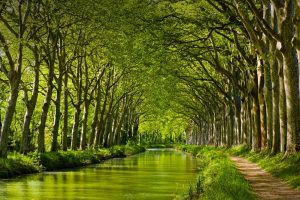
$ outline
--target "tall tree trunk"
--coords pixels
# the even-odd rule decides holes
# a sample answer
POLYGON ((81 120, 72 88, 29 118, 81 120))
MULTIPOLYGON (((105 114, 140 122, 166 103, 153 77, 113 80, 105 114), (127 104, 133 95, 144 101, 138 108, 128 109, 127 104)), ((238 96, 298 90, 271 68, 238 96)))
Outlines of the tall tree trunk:
POLYGON ((254 81, 256 84, 256 85, 253 92, 252 91, 253 99, 253 114, 254 122, 253 124, 254 126, 252 140, 252 150, 256 152, 259 152, 261 149, 261 143, 262 145, 261 138, 262 138, 261 131, 261 117, 260 113, 261 113, 260 109, 260 105, 258 95, 258 80, 257 73, 253 73, 254 75, 254 81))
MULTIPOLYGON (((273 133, 272 144, 272 153, 275 154, 280 151, 280 93, 279 72, 279 62, 276 57, 279 53, 276 48, 276 41, 271 39, 270 44, 270 51, 271 55, 269 60, 271 69, 272 91, 273 108, 272 129, 273 133)), ((270 23, 273 28, 277 33, 278 31, 278 25, 274 6, 272 4, 271 9, 271 21, 270 23)))
POLYGON ((299 142, 298 141, 300 130, 300 119, 299 96, 299 70, 296 50, 291 41, 294 39, 294 33, 295 31, 294 22, 296 3, 294 0, 287 0, 283 2, 272 1, 276 7, 276 11, 279 28, 279 33, 281 37, 281 40, 277 46, 282 53, 283 59, 283 74, 285 83, 284 85, 286 94, 287 116, 287 146, 286 153, 287 155, 296 151, 299 142))
POLYGON ((248 97, 247 102, 247 118, 248 130, 249 132, 247 141, 248 147, 252 147, 252 139, 254 131, 253 127, 255 126, 253 126, 254 122, 253 124, 252 110, 253 100, 252 102, 252 97, 248 97))
POLYGON ((101 89, 100 82, 99 82, 97 87, 98 87, 97 89, 98 93, 97 91, 96 103, 94 109, 93 120, 91 126, 91 133, 90 137, 89 146, 92 147, 94 143, 96 131, 97 125, 98 122, 99 124, 99 112, 101 101, 101 89))
MULTIPOLYGON (((138 136, 139 122, 139 118, 140 117, 136 116, 133 124, 133 140, 136 141, 137 141, 138 136)), ((197 145, 199 140, 200 139, 197 139, 197 145)), ((199 131, 198 130, 197 135, 199 135, 199 131)))
POLYGON ((46 59, 46 60, 48 67, 49 73, 48 71, 47 90, 46 95, 45 97, 39 124, 38 129, 38 152, 45 152, 45 130, 48 113, 51 103, 53 90, 54 86, 53 85, 53 80, 55 75, 54 71, 56 56, 57 42, 58 38, 51 28, 52 27, 47 27, 48 29, 48 34, 47 43, 45 47, 46 59))
POLYGON ((107 116, 104 134, 103 141, 104 139, 103 143, 103 147, 107 148, 108 146, 109 148, 109 136, 111 136, 112 130, 113 119, 111 118, 113 118, 112 113, 108 113, 108 116, 107 116))
POLYGON ((80 105, 78 105, 77 104, 76 109, 74 116, 74 121, 72 131, 72 136, 71 149, 73 150, 77 150, 78 146, 78 142, 79 130, 79 124, 80 114, 81 112, 80 105))
POLYGON ((234 111, 232 103, 230 101, 229 106, 229 130, 227 143, 228 147, 231 147, 233 144, 234 129, 235 125, 234 115, 234 111))
MULTIPOLYGON (((272 90, 271 69, 271 63, 274 60, 264 59, 264 90, 265 96, 264 94, 265 99, 266 113, 266 122, 267 126, 266 131, 266 137, 267 139, 266 144, 268 149, 272 149, 273 133, 273 125, 272 127, 273 121, 273 105, 272 90)), ((267 23, 271 26, 272 25, 271 16, 272 9, 271 7, 271 3, 267 0, 263 5, 264 15, 263 17, 267 23)), ((263 33, 263 38, 265 45, 264 52, 268 54, 270 54, 270 49, 269 44, 270 42, 268 37, 264 34, 263 33)))
POLYGON ((103 134, 105 126, 104 123, 104 117, 106 109, 107 104, 108 90, 107 93, 106 92, 105 97, 103 105, 101 111, 99 122, 97 124, 96 133, 94 141, 94 148, 96 148, 100 146, 98 145, 102 145, 103 141, 103 134))
POLYGON ((126 112, 125 114, 126 104, 126 97, 124 100, 124 107, 122 113, 122 114, 119 121, 118 122, 117 127, 115 131, 115 141, 114 143, 118 145, 122 144, 121 143, 121 130, 124 120, 125 116, 126 112))
POLYGON ((66 71, 66 53, 65 49, 63 36, 59 33, 59 44, 57 50, 58 63, 59 67, 59 72, 58 77, 56 80, 57 85, 56 89, 55 110, 55 115, 53 128, 52 132, 51 151, 57 151, 58 149, 58 140, 57 142, 59 127, 62 113, 61 112, 61 99, 62 93, 63 81, 64 73, 68 73, 66 71))
POLYGON ((272 145, 273 137, 273 125, 272 127, 273 121, 273 105, 274 105, 272 96, 273 96, 271 76, 271 71, 269 63, 265 66, 264 77, 265 75, 265 86, 264 90, 265 92, 264 98, 265 96, 266 117, 266 122, 267 126, 266 131, 266 137, 267 139, 266 144, 268 149, 271 149, 272 145))
POLYGON ((260 116, 261 142, 261 148, 264 149, 267 147, 267 133, 266 126, 267 128, 266 121, 266 107, 265 102, 264 93, 263 89, 265 84, 264 75, 264 67, 261 59, 259 57, 258 59, 257 65, 258 83, 258 95, 260 116))
POLYGON ((273 132, 272 153, 277 153, 280 149, 280 127, 279 108, 279 96, 280 92, 279 87, 279 77, 278 64, 276 58, 274 58, 274 60, 269 64, 271 64, 272 80, 272 86, 273 90, 272 94, 273 102, 273 118, 272 120, 273 132))
POLYGON ((27 154, 30 150, 30 134, 30 126, 35 107, 37 102, 39 90, 39 82, 40 72, 39 74, 40 60, 39 55, 37 47, 34 47, 34 51, 35 61, 34 71, 35 75, 34 82, 33 86, 31 99, 26 102, 26 113, 24 117, 23 127, 21 143, 20 148, 20 152, 24 154, 27 154))
MULTIPOLYGON (((9 67, 10 65, 10 70, 5 73, 9 81, 10 89, 10 94, 7 107, 6 106, 5 116, 1 127, 0 138, 0 158, 7 158, 7 152, 8 138, 11 130, 10 129, 14 114, 18 97, 19 91, 19 87, 21 80, 23 60, 23 38, 25 30, 25 26, 27 19, 28 14, 29 16, 30 9, 26 9, 23 13, 23 4, 26 2, 19 1, 17 5, 17 19, 18 21, 17 41, 19 41, 18 46, 16 63, 13 59, 8 44, 2 32, 0 32, 0 41, 2 44, 3 50, 5 54, 8 59, 9 67)), ((29 8, 31 7, 31 1, 28 1, 26 6, 29 8)))
POLYGON ((52 133, 51 150, 52 151, 57 151, 58 149, 58 140, 57 142, 59 127, 61 115, 61 102, 62 84, 62 79, 63 77, 61 69, 60 72, 59 76, 57 80, 57 88, 56 92, 55 107, 55 116, 53 128, 52 133))
POLYGON ((105 129, 105 123, 104 118, 107 105, 108 98, 109 94, 110 85, 111 81, 112 73, 111 70, 108 75, 108 78, 106 84, 105 94, 104 101, 101 112, 100 119, 97 125, 95 138, 94 141, 94 148, 96 148, 100 146, 98 145, 102 145, 103 141, 103 136, 105 129))
POLYGON ((280 92, 279 101, 279 107, 280 125, 280 141, 281 145, 280 150, 281 152, 285 152, 286 150, 287 132, 287 111, 286 98, 286 94, 284 84, 285 82, 283 74, 282 63, 280 62, 277 63, 280 64, 281 64, 279 76, 279 85, 280 92))
POLYGON ((6 109, 4 120, 2 125, 0 141, 0 157, 2 158, 6 158, 7 156, 7 151, 8 137, 10 133, 10 126, 12 122, 14 113, 15 111, 16 104, 18 97, 19 87, 18 89, 19 83, 19 82, 20 81, 16 80, 15 84, 11 83, 10 90, 10 95, 7 108, 6 109))
POLYGON ((68 145, 68 123, 69 111, 68 92, 68 73, 66 72, 64 76, 64 113, 63 124, 62 141, 62 149, 63 151, 67 151, 68 145))
POLYGON ((45 97, 44 102, 42 109, 42 114, 41 112, 40 120, 38 128, 38 152, 45 152, 45 130, 48 113, 50 106, 52 97, 53 87, 54 71, 54 61, 49 61, 50 63, 49 67, 49 71, 47 85, 47 92, 45 97))
POLYGON ((242 140, 242 144, 247 145, 248 133, 248 128, 249 124, 248 124, 249 122, 247 120, 247 103, 244 101, 243 100, 241 112, 242 112, 242 133, 243 135, 242 140))
POLYGON ((87 94, 85 94, 84 101, 84 110, 82 122, 82 128, 80 142, 80 149, 82 150, 86 149, 87 144, 86 140, 87 130, 87 124, 89 112, 89 108, 90 104, 89 100, 87 98, 87 94))

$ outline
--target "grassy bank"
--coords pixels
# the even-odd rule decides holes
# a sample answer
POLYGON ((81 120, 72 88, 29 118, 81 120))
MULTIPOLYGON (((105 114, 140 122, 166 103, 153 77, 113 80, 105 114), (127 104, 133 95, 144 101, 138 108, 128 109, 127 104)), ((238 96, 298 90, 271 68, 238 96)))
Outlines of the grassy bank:
POLYGON ((270 173, 274 176, 286 181, 290 185, 294 188, 300 189, 300 153, 292 154, 287 157, 284 156, 284 153, 280 153, 273 156, 270 151, 264 151, 260 153, 256 153, 251 151, 250 149, 245 146, 238 146, 228 149, 223 149, 221 150, 230 155, 240 156, 245 158, 257 164, 266 171, 270 173))
POLYGON ((201 169, 199 174, 198 181, 190 188, 189 192, 187 199, 220 199, 224 200, 235 199, 245 199, 250 200, 255 198, 251 192, 250 187, 248 183, 235 167, 234 165, 223 152, 213 147, 191 146, 182 146, 178 146, 178 149, 185 151, 194 155, 201 159, 201 169))
POLYGON ((9 155, 7 159, 0 159, 0 178, 9 178, 20 175, 25 174, 36 173, 40 171, 51 171, 71 168, 85 166, 91 164, 95 164, 99 163, 104 160, 112 158, 120 157, 124 157, 136 154, 145 151, 145 148, 140 146, 113 146, 115 147, 104 149, 93 150, 77 151, 67 151, 65 152, 61 151, 57 152, 37 153, 32 153, 27 156, 22 155, 15 153, 9 155))
POLYGON ((40 167, 37 162, 36 162, 30 157, 13 153, 15 154, 10 154, 7 159, 0 159, 0 178, 8 178, 20 175, 25 174, 35 173, 40 171, 40 167))

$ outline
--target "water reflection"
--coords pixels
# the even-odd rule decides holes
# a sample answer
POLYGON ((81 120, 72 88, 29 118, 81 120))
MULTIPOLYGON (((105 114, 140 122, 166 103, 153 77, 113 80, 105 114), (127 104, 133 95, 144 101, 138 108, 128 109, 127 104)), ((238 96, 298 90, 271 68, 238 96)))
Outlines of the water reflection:
POLYGON ((109 160, 104 163, 70 171, 56 172, 48 172, 0 182, 0 199, 11 199, 15 200, 32 199, 38 200, 57 199, 95 199, 99 200, 110 199, 135 199, 139 200, 148 199, 164 200, 172 199, 186 191, 191 181, 196 180, 197 168, 197 160, 186 154, 172 150, 161 150, 158 149, 146 151, 145 153, 122 159, 115 159, 109 160))

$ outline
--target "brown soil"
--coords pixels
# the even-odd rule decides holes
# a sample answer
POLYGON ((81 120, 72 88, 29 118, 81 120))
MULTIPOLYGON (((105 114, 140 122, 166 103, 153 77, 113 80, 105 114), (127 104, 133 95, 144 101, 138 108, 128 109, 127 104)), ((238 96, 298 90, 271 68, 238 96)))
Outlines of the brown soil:
POLYGON ((244 176, 246 180, 248 180, 254 193, 256 194, 259 199, 268 200, 300 200, 300 191, 293 189, 285 182, 279 179, 274 177, 260 168, 259 166, 244 159, 239 157, 229 157, 235 164, 237 168, 244 176))

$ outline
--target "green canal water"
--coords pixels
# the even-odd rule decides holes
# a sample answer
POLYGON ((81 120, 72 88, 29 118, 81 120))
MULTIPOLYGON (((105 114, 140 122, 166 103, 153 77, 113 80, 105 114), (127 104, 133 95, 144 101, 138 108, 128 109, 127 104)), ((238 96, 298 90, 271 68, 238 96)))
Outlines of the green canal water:
POLYGON ((17 200, 46 200, 50 199, 59 200, 74 200, 78 199, 87 200, 131 200, 170 200, 178 197, 182 194, 187 192, 190 184, 196 181, 198 169, 198 163, 197 159, 187 154, 170 149, 152 149, 140 154, 126 158, 109 160, 97 165, 92 165, 84 168, 74 169, 69 171, 49 172, 34 175, 24 176, 19 178, 8 180, 0 180, 0 199, 17 200))

